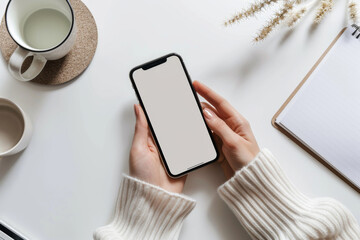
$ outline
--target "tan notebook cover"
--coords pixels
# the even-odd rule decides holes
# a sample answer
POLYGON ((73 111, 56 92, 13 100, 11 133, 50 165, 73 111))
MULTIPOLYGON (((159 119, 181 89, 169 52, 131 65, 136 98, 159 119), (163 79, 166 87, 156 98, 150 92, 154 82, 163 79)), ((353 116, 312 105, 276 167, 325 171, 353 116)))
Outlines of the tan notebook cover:
POLYGON ((273 117, 271 122, 273 126, 284 134, 296 143, 311 155, 332 171, 334 173, 358 192, 360 193, 360 189, 341 174, 338 170, 333 167, 305 145, 293 136, 281 126, 276 123, 276 120, 280 114, 297 93, 304 84, 309 78, 314 71, 319 65, 335 44, 342 35, 346 30, 348 28, 343 28, 340 32, 332 42, 330 45, 315 64, 308 73, 305 77, 296 88, 289 97, 280 108, 273 117))

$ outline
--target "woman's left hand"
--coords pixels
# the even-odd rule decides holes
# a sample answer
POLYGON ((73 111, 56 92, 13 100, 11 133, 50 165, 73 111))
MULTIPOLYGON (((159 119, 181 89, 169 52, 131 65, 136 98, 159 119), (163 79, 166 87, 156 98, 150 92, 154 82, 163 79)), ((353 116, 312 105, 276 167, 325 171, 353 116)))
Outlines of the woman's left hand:
POLYGON ((132 145, 130 153, 130 174, 131 176, 149 183, 160 187, 168 191, 176 193, 181 193, 185 184, 186 176, 177 179, 173 179, 168 176, 161 162, 160 158, 159 153, 152 138, 147 122, 145 115, 139 104, 134 104, 134 109, 136 117, 135 133, 134 134, 132 145))

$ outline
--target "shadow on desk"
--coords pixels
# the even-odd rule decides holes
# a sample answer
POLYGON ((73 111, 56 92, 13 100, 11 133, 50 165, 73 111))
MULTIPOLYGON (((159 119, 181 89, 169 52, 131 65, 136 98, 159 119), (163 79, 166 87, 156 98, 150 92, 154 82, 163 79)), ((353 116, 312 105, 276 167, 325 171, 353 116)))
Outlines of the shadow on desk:
POLYGON ((198 201, 196 205, 208 204, 207 212, 207 216, 211 225, 209 228, 216 230, 221 239, 234 240, 250 240, 251 238, 236 217, 225 203, 220 197, 217 192, 217 188, 226 181, 222 169, 218 163, 213 163, 190 174, 185 185, 187 185, 186 192, 183 194, 189 195, 190 197, 201 194, 202 195, 206 195, 206 197, 202 196, 201 198, 210 201, 206 203, 198 201))
POLYGON ((16 162, 20 157, 22 154, 22 152, 19 153, 12 156, 1 158, 0 159, 0 185, 1 185, 4 179, 7 174, 11 169, 16 162))

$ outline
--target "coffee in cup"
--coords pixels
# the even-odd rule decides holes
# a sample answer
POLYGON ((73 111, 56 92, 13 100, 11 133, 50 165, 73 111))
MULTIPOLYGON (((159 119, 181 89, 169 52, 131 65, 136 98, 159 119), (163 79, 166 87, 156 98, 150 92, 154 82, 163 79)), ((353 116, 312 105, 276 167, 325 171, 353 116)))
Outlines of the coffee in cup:
POLYGON ((21 108, 10 100, 4 98, 0 98, 0 157, 10 156, 19 152, 26 148, 31 138, 32 128, 30 120, 21 108))

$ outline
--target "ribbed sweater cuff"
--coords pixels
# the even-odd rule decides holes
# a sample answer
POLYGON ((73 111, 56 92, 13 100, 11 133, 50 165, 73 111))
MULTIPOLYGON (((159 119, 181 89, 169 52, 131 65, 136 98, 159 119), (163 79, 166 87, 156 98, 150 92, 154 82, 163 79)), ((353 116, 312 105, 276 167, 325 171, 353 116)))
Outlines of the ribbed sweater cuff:
POLYGON ((263 149, 251 163, 236 173, 234 177, 218 188, 218 192, 221 197, 228 205, 251 236, 256 239, 282 239, 285 235, 292 239, 322 239, 330 237, 339 237, 342 239, 356 239, 360 238, 359 229, 355 219, 348 210, 335 200, 326 198, 310 199, 305 196, 296 189, 285 176, 276 159, 267 149, 263 149))
POLYGON ((192 210, 195 206, 195 201, 185 196, 169 192, 161 188, 131 177, 125 174, 120 187, 117 205, 115 215, 113 221, 108 225, 97 229, 94 234, 94 239, 98 240, 123 239, 177 239, 184 219, 192 210))

